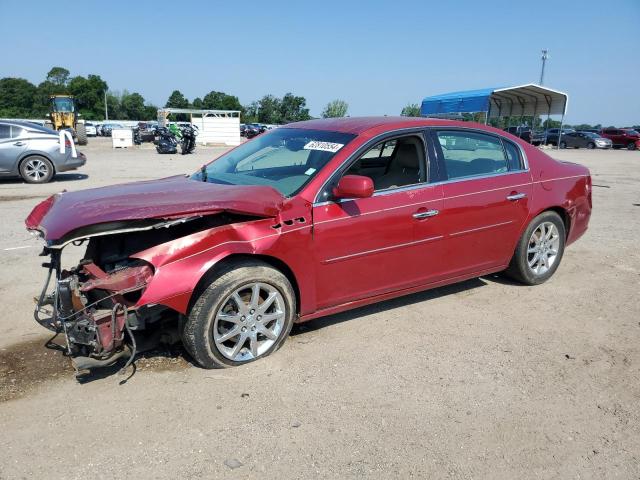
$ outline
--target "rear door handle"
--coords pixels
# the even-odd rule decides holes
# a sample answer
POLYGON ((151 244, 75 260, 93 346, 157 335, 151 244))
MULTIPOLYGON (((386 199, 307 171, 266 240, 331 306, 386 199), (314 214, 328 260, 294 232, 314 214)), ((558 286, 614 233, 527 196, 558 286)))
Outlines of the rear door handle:
POLYGON ((510 201, 515 201, 524 198, 526 198, 526 193, 519 193, 515 194, 509 195, 505 198, 510 201))
POLYGON ((422 219, 431 217, 435 216, 439 214, 439 210, 429 210, 427 211, 421 212, 417 212, 413 214, 413 218, 418 219, 422 219))
POLYGON ((25 144, 25 143, 21 141, 18 141, 13 144, 16 146, 24 146, 25 144))

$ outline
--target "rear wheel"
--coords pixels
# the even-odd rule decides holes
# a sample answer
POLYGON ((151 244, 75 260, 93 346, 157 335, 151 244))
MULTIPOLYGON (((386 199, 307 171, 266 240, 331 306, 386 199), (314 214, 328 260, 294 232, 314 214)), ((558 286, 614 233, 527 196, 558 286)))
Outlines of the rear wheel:
POLYGON ((205 368, 221 368, 240 365, 267 356, 279 348, 284 342, 292 327, 296 309, 294 292, 289 281, 281 272, 262 262, 246 260, 231 265, 215 279, 199 297, 192 308, 182 334, 185 347, 198 363, 205 368))
POLYGON ((87 137, 86 128, 84 124, 77 124, 76 129, 76 134, 77 140, 79 145, 87 145, 88 141, 87 137))
POLYGON ((560 147, 561 149, 565 149, 567 146, 566 142, 565 141, 561 141, 560 143, 560 147))
POLYGON ((28 183, 46 183, 50 181, 54 174, 54 167, 48 159, 40 156, 29 156, 21 162, 19 171, 22 178, 28 183))
POLYGON ((636 149, 636 145, 635 142, 631 142, 627 144, 627 149, 631 151, 636 149))
POLYGON ((532 220, 520 239, 506 273, 511 277, 527 285, 535 285, 543 283, 555 273, 561 261, 564 251, 566 236, 564 222, 556 212, 546 211, 532 220))

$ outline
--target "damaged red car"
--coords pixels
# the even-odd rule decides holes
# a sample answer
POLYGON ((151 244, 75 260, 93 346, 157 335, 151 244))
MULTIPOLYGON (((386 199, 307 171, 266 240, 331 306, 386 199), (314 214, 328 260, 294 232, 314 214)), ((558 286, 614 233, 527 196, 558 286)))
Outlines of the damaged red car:
POLYGON ((281 347, 294 322, 300 322, 398 296, 501 271, 527 286, 542 283, 552 276, 560 264, 565 248, 586 232, 592 208, 590 172, 583 166, 554 160, 540 150, 503 131, 477 124, 439 120, 382 117, 315 120, 293 124, 270 131, 224 154, 194 174, 54 195, 35 207, 26 221, 27 228, 43 238, 48 276, 36 307, 35 320, 50 330, 65 332, 68 352, 79 368, 100 367, 135 353, 136 337, 162 331, 166 323, 177 323, 182 342, 198 364, 206 368, 236 366, 268 355, 281 347), (76 266, 65 266, 61 254, 68 245, 84 248, 83 258, 76 266))

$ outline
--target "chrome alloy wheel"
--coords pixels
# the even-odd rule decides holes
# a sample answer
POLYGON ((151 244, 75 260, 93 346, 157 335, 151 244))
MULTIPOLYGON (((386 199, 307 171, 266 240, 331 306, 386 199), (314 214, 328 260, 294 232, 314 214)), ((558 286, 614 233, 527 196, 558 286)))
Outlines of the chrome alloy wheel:
POLYGON ((543 222, 534 230, 530 238, 527 253, 527 259, 528 265, 532 272, 537 275, 541 275, 547 272, 553 265, 557 258, 560 246, 560 235, 558 229, 554 223, 550 222, 543 222))
POLYGON ((33 159, 28 159, 25 165, 24 170, 25 174, 30 178, 37 182, 47 176, 49 172, 48 167, 42 160, 35 158, 33 159))
POLYGON ((213 338, 217 348, 221 354, 232 361, 243 362, 255 359, 262 355, 270 349, 283 331, 286 315, 286 305, 282 294, 274 287, 265 283, 250 283, 237 289, 223 301, 215 315, 213 327, 213 338))

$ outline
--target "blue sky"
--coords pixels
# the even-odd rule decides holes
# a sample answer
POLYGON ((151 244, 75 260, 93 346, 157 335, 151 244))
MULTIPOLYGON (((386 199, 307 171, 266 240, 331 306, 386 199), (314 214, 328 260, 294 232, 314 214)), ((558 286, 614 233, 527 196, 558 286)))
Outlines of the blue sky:
POLYGON ((495 1, 378 1, 358 2, 325 0, 318 2, 265 0, 234 2, 196 1, 153 1, 57 2, 0 0, 0 20, 3 48, 0 76, 18 76, 38 84, 52 65, 66 66, 74 74, 98 73, 115 90, 137 91, 154 104, 163 105, 171 91, 179 88, 190 100, 215 89, 238 96, 243 104, 270 93, 280 96, 289 91, 306 97, 311 113, 318 116, 327 102, 338 97, 350 103, 349 115, 398 114, 406 103, 419 103, 424 96, 452 91, 538 82, 541 47, 550 50, 544 84, 570 94, 568 121, 625 125, 640 123, 640 0, 538 2, 495 1), (74 31, 71 43, 63 48, 68 26, 74 31))

